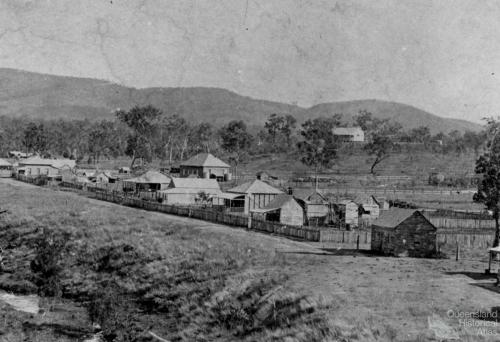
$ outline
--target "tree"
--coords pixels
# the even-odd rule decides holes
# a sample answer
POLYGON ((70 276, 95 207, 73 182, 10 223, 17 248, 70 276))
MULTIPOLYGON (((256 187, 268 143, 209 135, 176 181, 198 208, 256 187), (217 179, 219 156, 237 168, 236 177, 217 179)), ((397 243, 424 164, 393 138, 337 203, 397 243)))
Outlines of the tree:
POLYGON ((340 122, 340 117, 336 115, 330 118, 317 118, 313 120, 310 119, 302 124, 302 128, 300 133, 303 138, 297 145, 299 152, 301 155, 301 162, 308 166, 314 167, 316 172, 321 168, 330 167, 337 154, 338 143, 335 138, 332 131, 340 122))
POLYGON ((41 123, 38 125, 32 122, 27 125, 24 131, 24 144, 28 152, 32 151, 36 153, 42 153, 46 151, 48 139, 45 130, 44 125, 41 123))
POLYGON ((393 151, 396 145, 395 144, 390 137, 382 134, 375 134, 372 138, 371 142, 365 145, 365 150, 372 156, 376 156, 370 168, 370 173, 374 175, 374 168, 383 161, 387 159, 392 151, 393 151))
POLYGON ((246 155, 248 149, 251 145, 253 140, 253 136, 247 132, 246 124, 242 121, 233 120, 224 126, 220 129, 219 134, 221 138, 221 147, 226 151, 232 155, 230 157, 236 168, 246 155))
POLYGON ((488 150, 476 160, 475 173, 483 176, 479 183, 477 191, 472 198, 476 202, 484 204, 486 208, 492 212, 495 223, 495 234, 493 243, 493 247, 499 246, 500 236, 499 220, 500 214, 500 135, 500 122, 491 118, 487 119, 487 131, 488 141, 487 146, 488 150))
POLYGON ((143 161, 151 159, 152 154, 154 138, 156 134, 156 127, 158 118, 161 116, 162 112, 151 105, 144 107, 135 106, 129 111, 118 110, 116 113, 117 118, 124 123, 130 128, 131 132, 127 140, 127 147, 126 151, 128 156, 132 157, 131 168, 132 168, 136 159, 140 157, 143 161))

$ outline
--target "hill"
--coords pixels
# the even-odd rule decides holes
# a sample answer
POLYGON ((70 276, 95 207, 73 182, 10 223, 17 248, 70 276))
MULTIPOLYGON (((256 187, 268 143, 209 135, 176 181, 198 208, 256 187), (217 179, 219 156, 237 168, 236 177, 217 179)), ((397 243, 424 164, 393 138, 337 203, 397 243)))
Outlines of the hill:
POLYGON ((479 130, 481 125, 465 121, 443 118, 404 104, 374 100, 365 100, 319 104, 310 108, 303 108, 293 105, 245 97, 224 89, 195 87, 187 88, 152 88, 138 89, 122 86, 101 80, 49 75, 9 69, 0 69, 0 114, 15 117, 27 116, 32 118, 51 119, 55 118, 70 119, 88 119, 92 120, 113 118, 113 111, 118 108, 127 109, 133 106, 150 104, 159 108, 165 113, 178 114, 193 122, 210 122, 216 125, 221 125, 233 119, 242 119, 250 125, 262 125, 271 113, 290 113, 301 123, 308 118, 343 113, 348 121, 361 109, 367 110, 380 118, 391 118, 399 122, 407 129, 423 125, 429 127, 433 133, 441 131, 446 132, 454 130, 479 130))

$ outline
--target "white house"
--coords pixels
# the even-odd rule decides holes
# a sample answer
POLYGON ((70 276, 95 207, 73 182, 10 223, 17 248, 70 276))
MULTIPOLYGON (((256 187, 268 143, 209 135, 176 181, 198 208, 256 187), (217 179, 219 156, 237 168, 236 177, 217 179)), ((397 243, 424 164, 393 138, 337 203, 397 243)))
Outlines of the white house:
POLYGON ((334 136, 339 137, 342 141, 349 142, 364 142, 365 138, 364 136, 364 132, 361 127, 335 127, 337 128, 333 128, 332 132, 334 136))

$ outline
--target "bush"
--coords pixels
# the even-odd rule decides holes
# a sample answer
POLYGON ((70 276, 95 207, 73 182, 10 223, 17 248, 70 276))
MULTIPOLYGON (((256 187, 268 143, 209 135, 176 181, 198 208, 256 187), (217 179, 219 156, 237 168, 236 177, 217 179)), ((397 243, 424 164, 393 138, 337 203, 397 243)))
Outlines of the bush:
POLYGON ((33 272, 34 283, 38 286, 38 294, 44 296, 61 296, 60 272, 62 271, 61 261, 69 238, 69 233, 52 231, 44 229, 36 244, 35 257, 30 264, 31 271, 33 272))

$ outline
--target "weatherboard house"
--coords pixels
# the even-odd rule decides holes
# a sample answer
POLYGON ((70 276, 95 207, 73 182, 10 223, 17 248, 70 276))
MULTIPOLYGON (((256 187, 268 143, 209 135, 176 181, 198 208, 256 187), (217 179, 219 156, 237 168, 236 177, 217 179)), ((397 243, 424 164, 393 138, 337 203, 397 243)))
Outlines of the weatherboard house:
POLYGON ((12 176, 12 173, 13 167, 11 163, 3 159, 0 159, 0 178, 7 178, 12 176))
POLYGON ((345 142, 364 142, 365 138, 364 136, 364 132, 361 127, 335 127, 337 128, 333 128, 332 132, 334 136, 345 142))
POLYGON ((264 207, 267 205, 279 195, 284 193, 284 192, 262 181, 256 179, 242 184, 228 190, 218 196, 215 204, 225 207, 229 212, 241 212, 248 215, 252 210, 264 207))
POLYGON ((437 250, 437 229, 419 210, 396 208, 392 208, 382 212, 379 218, 372 224, 371 243, 371 249, 384 255, 397 256, 422 257, 433 257, 437 250))
POLYGON ((180 166, 180 176, 185 178, 189 177, 206 178, 210 178, 217 179, 217 181, 227 181, 231 179, 230 171, 230 166, 218 158, 209 153, 200 153, 181 163, 180 166))

